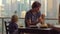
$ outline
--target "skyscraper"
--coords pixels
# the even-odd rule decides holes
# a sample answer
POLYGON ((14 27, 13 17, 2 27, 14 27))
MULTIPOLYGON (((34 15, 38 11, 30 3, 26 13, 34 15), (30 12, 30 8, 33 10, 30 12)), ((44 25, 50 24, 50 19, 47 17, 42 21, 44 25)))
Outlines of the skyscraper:
POLYGON ((9 16, 13 15, 14 11, 16 11, 17 9, 17 0, 1 0, 4 2, 1 2, 5 5, 4 6, 5 11, 4 9, 5 16, 9 17, 7 16, 11 17, 9 16))

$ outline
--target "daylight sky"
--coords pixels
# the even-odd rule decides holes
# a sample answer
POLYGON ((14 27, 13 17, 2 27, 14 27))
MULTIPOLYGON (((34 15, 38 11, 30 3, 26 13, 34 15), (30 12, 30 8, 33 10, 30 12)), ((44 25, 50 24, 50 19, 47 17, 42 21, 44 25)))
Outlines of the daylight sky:
POLYGON ((2 5, 2 0, 0 0, 0 5, 2 5))

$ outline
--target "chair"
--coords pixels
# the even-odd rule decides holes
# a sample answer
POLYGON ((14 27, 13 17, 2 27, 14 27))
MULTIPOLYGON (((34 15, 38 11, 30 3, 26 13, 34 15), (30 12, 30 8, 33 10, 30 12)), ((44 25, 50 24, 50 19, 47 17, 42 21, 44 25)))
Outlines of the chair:
POLYGON ((5 26, 6 34, 9 34, 9 31, 8 24, 9 26, 8 22, 4 21, 5 22, 5 26))

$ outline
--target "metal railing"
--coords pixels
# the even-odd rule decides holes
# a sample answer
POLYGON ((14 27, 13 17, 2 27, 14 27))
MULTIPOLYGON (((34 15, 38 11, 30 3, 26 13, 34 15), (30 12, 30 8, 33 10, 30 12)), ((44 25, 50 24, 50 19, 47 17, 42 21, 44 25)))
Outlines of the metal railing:
MULTIPOLYGON (((2 34, 4 34, 4 31, 3 33, 4 29, 4 19, 12 19, 9 17, 0 17, 0 18, 2 21, 2 34)), ((59 20, 56 18, 47 18, 44 20, 59 20)), ((23 18, 17 18, 20 19, 25 19, 23 18)))

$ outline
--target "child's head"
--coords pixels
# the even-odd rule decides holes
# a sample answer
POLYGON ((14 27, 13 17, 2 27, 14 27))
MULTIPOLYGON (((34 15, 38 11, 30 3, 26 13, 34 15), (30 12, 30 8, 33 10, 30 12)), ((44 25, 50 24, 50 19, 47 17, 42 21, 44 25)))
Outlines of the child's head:
POLYGON ((42 14, 41 17, 43 19, 45 19, 45 14, 42 14))
POLYGON ((45 18, 45 14, 43 14, 41 15, 42 23, 43 24, 44 24, 45 18))
POLYGON ((18 16, 17 15, 13 15, 11 19, 11 21, 16 22, 18 21, 18 16))

